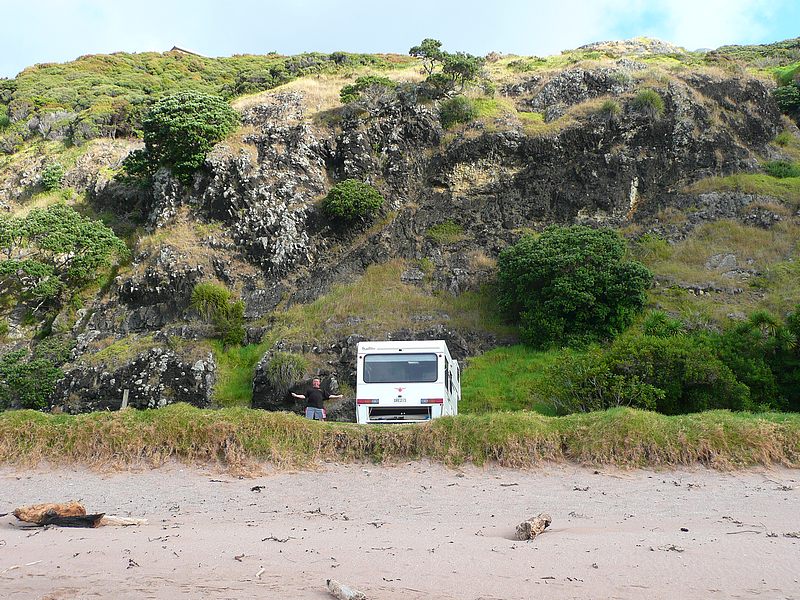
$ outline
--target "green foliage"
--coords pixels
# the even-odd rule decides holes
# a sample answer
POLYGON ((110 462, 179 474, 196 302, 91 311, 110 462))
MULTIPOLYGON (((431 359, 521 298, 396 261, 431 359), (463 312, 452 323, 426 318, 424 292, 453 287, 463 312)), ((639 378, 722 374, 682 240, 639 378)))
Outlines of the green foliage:
POLYGON ((59 162, 49 162, 43 169, 41 177, 41 182, 42 186, 45 191, 54 191, 60 189, 62 180, 65 173, 64 167, 59 162))
POLYGON ((113 137, 138 135, 142 127, 142 118, 153 101, 176 90, 194 91, 226 98, 266 90, 308 74, 346 72, 364 66, 385 70, 409 64, 398 56, 389 57, 339 52, 329 54, 310 53, 293 56, 265 55, 242 55, 220 58, 209 58, 176 52, 162 53, 115 53, 111 55, 87 55, 66 64, 42 64, 27 68, 14 79, 0 82, 0 115, 6 102, 20 118, 18 122, 21 127, 4 146, 13 145, 35 134, 28 126, 28 120, 56 111, 64 113, 68 133, 73 143, 79 144, 88 139, 99 136, 113 137))
POLYGON ((340 96, 341 102, 345 104, 358 101, 362 99, 362 95, 373 95, 382 94, 395 89, 397 85, 396 82, 386 77, 378 76, 363 76, 356 79, 354 83, 343 86, 340 92, 340 96))
POLYGON ((437 63, 441 62, 444 53, 441 49, 442 43, 438 40, 426 38, 417 46, 412 47, 409 51, 410 55, 423 60, 423 67, 428 76, 432 75, 437 63))
POLYGON ((420 45, 412 47, 409 51, 410 55, 423 60, 423 69, 428 74, 427 82, 437 89, 443 92, 459 84, 462 91, 467 83, 477 80, 482 70, 485 60, 464 52, 449 53, 442 50, 440 41, 426 37, 420 45), (437 73, 433 72, 437 66, 441 66, 441 72, 437 73))
POLYGON ((75 345, 75 340, 68 337, 59 337, 52 335, 39 341, 33 349, 33 360, 44 360, 57 367, 62 365, 68 361, 71 356, 71 352, 75 345))
POLYGON ((472 100, 464 96, 457 96, 444 100, 441 104, 439 109, 440 119, 443 127, 447 129, 458 123, 469 123, 478 117, 478 109, 472 100))
POLYGON ((372 185, 353 179, 348 179, 334 185, 322 202, 322 210, 330 218, 347 223, 358 221, 366 221, 375 215, 384 203, 384 199, 378 191, 372 185))
POLYGON ((793 142, 793 138, 792 134, 788 131, 784 130, 777 135, 774 140, 774 143, 782 147, 787 147, 793 142))
POLYGON ((642 325, 642 329, 645 335, 664 338, 673 336, 685 333, 685 325, 681 320, 670 317, 666 312, 656 310, 650 312, 646 315, 642 325))
POLYGON ((550 369, 546 379, 550 384, 549 399, 561 413, 596 410, 621 405, 653 409, 665 414, 680 414, 722 408, 732 410, 800 410, 800 305, 787 318, 785 323, 765 311, 755 311, 747 320, 730 325, 721 333, 685 331, 682 323, 658 312, 650 313, 643 323, 643 333, 632 331, 618 338, 606 350, 595 349, 585 354, 565 353, 563 359, 550 369))
POLYGON ((647 115, 652 118, 657 118, 664 112, 664 101, 657 91, 648 88, 642 90, 635 96, 631 102, 632 108, 647 115))
POLYGON ((773 95, 781 111, 789 115, 794 115, 800 113, 800 85, 796 84, 780 86, 773 91, 773 95))
POLYGON ((465 235, 463 227, 451 220, 446 220, 429 228, 426 233, 427 237, 438 244, 443 245, 455 243, 464 239, 465 235))
POLYGON ((616 118, 621 112, 621 108, 619 103, 615 100, 607 99, 602 104, 599 109, 599 113, 609 119, 616 118))
POLYGON ((168 166, 183 183, 189 183, 194 173, 203 163, 207 154, 214 145, 234 129, 238 122, 238 115, 223 98, 192 91, 187 91, 164 97, 156 103, 148 112, 143 122, 144 138, 148 161, 154 166, 168 166))
POLYGON ((611 366, 600 350, 593 350, 585 354, 573 353, 564 353, 561 361, 549 368, 546 378, 549 391, 549 399, 558 414, 599 411, 622 406, 653 410, 659 402, 664 400, 665 392, 651 384, 643 382, 638 375, 613 373, 611 366))
POLYGON ((9 324, 7 319, 0 319, 0 339, 3 339, 8 335, 10 328, 9 324))
POLYGON ((800 177, 800 165, 798 165, 788 161, 770 161, 763 166, 766 173, 773 177, 780 178, 787 178, 800 177))
POLYGON ((253 393, 253 379, 256 366, 270 346, 272 341, 264 341, 260 344, 252 344, 244 346, 230 346, 226 347, 220 342, 216 340, 211 342, 214 352, 214 358, 217 365, 217 378, 214 388, 214 402, 221 407, 250 407, 253 393))
POLYGON ((523 341, 535 347, 546 347, 555 343, 578 343, 615 336, 625 329, 645 304, 647 291, 653 276, 640 262, 625 259, 626 249, 624 241, 616 232, 608 229, 593 229, 581 226, 565 227, 551 226, 538 237, 525 236, 516 244, 503 251, 498 259, 498 304, 509 318, 519 322, 523 341))
POLYGON ((285 352, 275 352, 270 358, 265 369, 265 375, 275 390, 282 391, 284 395, 289 391, 292 386, 303 379, 308 369, 308 361, 301 355, 285 352))
POLYGON ((27 350, 18 350, 6 354, 0 357, 0 410, 12 409, 40 409, 45 408, 58 380, 63 377, 63 372, 46 359, 42 358, 35 358, 27 360, 27 350))
POLYGON ((5 294, 11 293, 20 299, 34 298, 43 302, 57 298, 63 289, 76 289, 96 279, 102 269, 110 266, 129 254, 126 246, 113 232, 100 221, 94 221, 78 214, 75 210, 61 203, 42 209, 33 209, 25 218, 0 214, 0 252, 4 255, 0 263, 0 293, 5 294))
POLYGON ((466 84, 477 79, 484 65, 484 59, 462 52, 455 53, 445 53, 443 60, 442 72, 445 76, 449 77, 454 84, 458 84, 463 91, 466 84))
POLYGON ((191 308, 197 311, 205 321, 214 325, 215 335, 226 347, 241 344, 245 336, 244 321, 244 302, 240 300, 234 300, 230 291, 220 285, 209 282, 203 282, 196 285, 192 293, 190 304, 191 308))

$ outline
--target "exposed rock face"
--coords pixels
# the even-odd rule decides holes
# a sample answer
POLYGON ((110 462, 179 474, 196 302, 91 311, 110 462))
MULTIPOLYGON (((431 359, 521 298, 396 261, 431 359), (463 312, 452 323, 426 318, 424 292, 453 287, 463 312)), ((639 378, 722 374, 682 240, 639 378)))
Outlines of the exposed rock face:
POLYGON ((73 414, 101 410, 118 410, 122 404, 124 390, 129 389, 128 406, 141 409, 161 407, 176 402, 185 402, 200 407, 211 406, 211 396, 215 380, 216 366, 212 356, 190 363, 186 362, 173 351, 160 348, 154 348, 130 361, 118 365, 78 366, 66 372, 65 378, 60 381, 54 394, 53 408, 73 414))
MULTIPOLYGON (((544 133, 529 132, 521 121, 491 127, 480 123, 443 135, 435 107, 417 103, 411 94, 383 95, 356 109, 340 109, 335 125, 328 128, 308 118, 302 97, 295 93, 264 94, 242 110, 242 135, 217 145, 207 159, 204 171, 187 187, 162 170, 156 177, 147 217, 150 228, 170 232, 183 218, 222 222, 223 231, 186 250, 166 238, 161 249, 138 257, 105 298, 87 311, 79 353, 98 332, 168 331, 180 337, 197 335, 185 321, 192 288, 202 279, 217 278, 245 299, 247 319, 263 319, 248 330, 248 341, 256 343, 270 326, 265 317, 281 303, 311 302, 336 284, 359 277, 368 266, 395 258, 429 262, 434 288, 456 294, 477 287, 492 275, 491 261, 526 229, 540 229, 555 222, 614 226, 638 222, 670 239, 679 239, 701 222, 731 217, 769 227, 782 218, 758 198, 726 193, 688 195, 678 190, 702 177, 756 169, 756 158, 782 125, 766 84, 744 77, 722 78, 696 73, 650 83, 665 102, 663 115, 645 114, 629 101, 642 85, 637 77, 641 64, 625 59, 609 67, 571 69, 553 76, 539 75, 506 90, 520 110, 544 112, 548 123, 544 133), (374 184, 388 201, 383 215, 374 222, 345 229, 326 222, 317 205, 334 181, 353 177, 374 184), (660 210, 671 206, 692 209, 680 224, 655 222, 660 210), (604 115, 586 101, 607 96, 617 98, 622 110, 616 115, 604 115), (443 242, 428 234, 432 228, 449 221, 461 233, 443 242)), ((198 380, 180 356, 164 353, 140 357, 109 372, 86 366, 70 373, 60 389, 58 405, 70 410, 119 406, 122 378, 137 382, 137 403, 149 406, 198 394, 200 404, 210 402, 210 383, 190 385, 191 381, 209 381, 209 365, 198 380), (70 391, 82 389, 87 401, 69 403, 70 391)), ((353 320, 344 339, 314 340, 304 348, 285 347, 280 341, 259 364, 253 384, 253 406, 266 409, 299 411, 303 406, 288 395, 287 386, 272 384, 264 369, 275 351, 316 353, 331 391, 337 379, 354 386, 355 347, 360 338, 358 320, 353 320)), ((458 360, 495 346, 499 339, 438 327, 426 329, 421 319, 402 331, 385 331, 386 339, 444 339, 458 360)), ((75 173, 75 180, 93 191, 97 202, 121 198, 113 185, 75 173)), ((350 403, 331 403, 332 418, 355 414, 350 403)), ((404 274, 405 282, 420 284, 423 271, 410 267, 404 274)), ((31 165, 31 182, 40 166, 31 165)))

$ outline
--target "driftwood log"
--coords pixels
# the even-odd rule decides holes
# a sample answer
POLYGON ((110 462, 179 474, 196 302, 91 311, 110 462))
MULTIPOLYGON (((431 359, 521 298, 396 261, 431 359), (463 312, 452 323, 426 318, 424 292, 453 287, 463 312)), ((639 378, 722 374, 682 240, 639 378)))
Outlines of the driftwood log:
POLYGON ((19 520, 42 526, 51 525, 66 527, 79 527, 94 528, 104 526, 126 526, 147 525, 147 519, 121 517, 109 515, 102 513, 87 515, 84 507, 75 501, 67 503, 49 503, 19 507, 13 513, 19 520))
POLYGON ((338 582, 338 581, 329 579, 327 582, 327 586, 328 590, 333 596, 339 600, 366 600, 366 596, 361 592, 350 588, 338 582))
POLYGON ((69 502, 67 503, 46 503, 19 507, 13 513, 16 518, 22 521, 42 525, 46 519, 86 516, 86 512, 85 508, 77 502, 69 502))
POLYGON ((549 514, 541 513, 539 515, 522 522, 516 528, 516 536, 518 540, 529 540, 533 539, 540 534, 551 524, 552 520, 549 514))

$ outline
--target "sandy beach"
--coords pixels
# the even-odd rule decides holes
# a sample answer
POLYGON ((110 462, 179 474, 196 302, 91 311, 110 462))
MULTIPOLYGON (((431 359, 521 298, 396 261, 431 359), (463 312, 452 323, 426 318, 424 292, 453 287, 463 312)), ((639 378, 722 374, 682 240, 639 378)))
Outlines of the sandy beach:
POLYGON ((0 514, 23 504, 80 499, 89 512, 148 518, 147 526, 88 529, 27 528, 10 514, 0 517, 0 597, 17 599, 330 598, 324 583, 331 577, 378 599, 675 598, 800 598, 800 472, 782 469, 724 473, 706 470, 630 471, 553 466, 528 471, 468 466, 452 469, 424 462, 392 466, 327 464, 314 471, 272 473, 249 479, 177 465, 151 470, 105 474, 75 469, 21 470, 0 468, 0 514), (552 515, 552 527, 532 542, 515 541, 514 530, 517 523, 542 511, 552 515))

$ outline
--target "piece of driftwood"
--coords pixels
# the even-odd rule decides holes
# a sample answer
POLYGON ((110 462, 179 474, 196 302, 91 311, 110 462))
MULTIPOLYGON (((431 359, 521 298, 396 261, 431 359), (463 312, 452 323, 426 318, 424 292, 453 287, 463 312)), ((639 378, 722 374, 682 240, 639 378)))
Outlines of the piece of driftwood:
POLYGON ((94 528, 104 526, 132 526, 147 525, 147 519, 120 517, 102 513, 87 515, 84 507, 75 501, 67 503, 49 503, 19 507, 14 511, 14 515, 20 520, 41 526, 52 525, 67 527, 83 527, 94 528))
POLYGON ((54 511, 46 513, 38 524, 43 526, 48 525, 52 525, 64 527, 71 527, 94 528, 99 527, 104 516, 103 513, 89 515, 71 516, 58 516, 54 511))
POLYGON ((339 600, 366 600, 366 596, 361 592, 350 588, 338 582, 338 581, 329 579, 327 582, 327 586, 328 590, 333 596, 339 600))
POLYGON ((119 526, 123 527, 148 525, 148 520, 143 518, 133 518, 110 515, 104 515, 98 526, 119 526))
POLYGON ((52 519, 54 517, 70 517, 85 516, 86 512, 85 508, 77 502, 69 502, 67 503, 47 503, 20 507, 14 510, 14 516, 18 519, 22 521, 43 525, 43 520, 46 518, 52 519))
POLYGON ((539 515, 522 522, 516 528, 516 538, 519 540, 528 540, 533 539, 540 534, 551 524, 552 520, 549 514, 541 513, 539 515))

